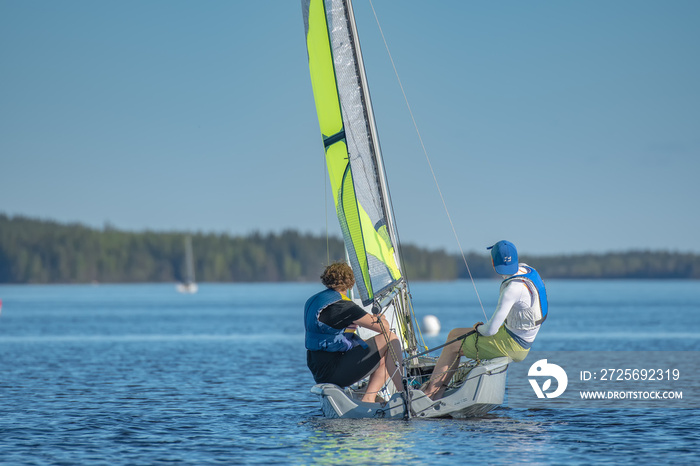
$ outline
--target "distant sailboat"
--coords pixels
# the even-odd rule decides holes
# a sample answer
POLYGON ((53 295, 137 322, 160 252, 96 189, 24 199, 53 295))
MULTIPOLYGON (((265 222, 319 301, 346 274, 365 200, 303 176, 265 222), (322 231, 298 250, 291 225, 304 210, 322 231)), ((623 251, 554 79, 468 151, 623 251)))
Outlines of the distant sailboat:
POLYGON ((188 234, 185 238, 185 249, 186 271, 184 281, 177 284, 176 288, 178 292, 182 293, 195 294, 198 290, 198 286, 195 280, 194 262, 191 237, 188 234))
POLYGON ((319 396, 324 416, 331 418, 396 418, 468 417, 481 415, 503 403, 508 358, 497 358, 487 361, 468 361, 461 363, 443 398, 436 401, 430 399, 418 388, 431 376, 436 360, 419 351, 412 301, 398 251, 399 243, 357 33, 351 0, 302 0, 308 56, 312 85, 334 200, 349 260, 355 275, 358 292, 365 308, 386 315, 392 331, 401 337, 405 364, 403 371, 404 387, 395 387, 390 383, 385 389, 392 394, 386 404, 361 402, 362 382, 345 389, 329 383, 317 384, 310 391, 319 396))

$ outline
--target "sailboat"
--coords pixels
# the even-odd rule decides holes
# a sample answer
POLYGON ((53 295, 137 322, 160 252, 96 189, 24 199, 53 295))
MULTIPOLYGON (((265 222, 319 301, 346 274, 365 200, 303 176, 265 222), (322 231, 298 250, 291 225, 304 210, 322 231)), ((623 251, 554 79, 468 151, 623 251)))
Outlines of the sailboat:
POLYGON ((187 235, 185 238, 185 253, 186 271, 184 281, 177 284, 176 288, 178 292, 188 294, 195 294, 198 290, 198 286, 195 280, 194 262, 191 236, 187 235))
POLYGON ((302 0, 302 6, 311 79, 333 197, 349 261, 355 275, 357 292, 364 308, 376 314, 383 313, 401 342, 404 353, 403 387, 396 387, 389 381, 386 389, 387 403, 369 403, 360 401, 363 382, 344 388, 331 384, 316 384, 310 390, 319 397, 323 414, 330 418, 394 418, 471 417, 481 415, 503 403, 508 358, 499 358, 488 361, 463 361, 442 398, 433 402, 419 388, 428 380, 437 360, 419 351, 416 335, 417 325, 408 284, 401 264, 398 236, 364 68, 351 0, 302 0))

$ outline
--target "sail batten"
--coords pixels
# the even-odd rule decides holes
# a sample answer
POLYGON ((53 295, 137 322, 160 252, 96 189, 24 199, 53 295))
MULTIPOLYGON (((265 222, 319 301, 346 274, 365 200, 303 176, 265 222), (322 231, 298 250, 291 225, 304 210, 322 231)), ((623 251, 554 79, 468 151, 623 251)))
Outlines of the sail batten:
POLYGON ((370 98, 350 0, 302 0, 310 73, 335 206, 351 265, 355 273, 359 295, 366 306, 379 296, 403 282, 396 249, 397 239, 370 98))

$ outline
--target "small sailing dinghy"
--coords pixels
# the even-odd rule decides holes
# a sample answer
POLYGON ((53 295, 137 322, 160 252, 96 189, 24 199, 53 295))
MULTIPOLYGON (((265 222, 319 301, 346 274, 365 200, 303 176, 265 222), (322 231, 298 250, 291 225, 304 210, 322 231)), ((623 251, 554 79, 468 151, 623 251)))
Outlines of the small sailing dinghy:
POLYGON ((191 237, 188 234, 185 238, 185 254, 186 270, 183 282, 177 284, 176 288, 178 292, 186 294, 193 294, 198 292, 198 286, 195 280, 194 261, 191 237))
POLYGON ((499 358, 488 361, 463 361, 441 400, 432 401, 418 388, 429 379, 437 359, 419 352, 415 329, 417 325, 407 282, 402 271, 397 233, 360 48, 351 0, 302 0, 310 74, 333 196, 350 264, 355 274, 357 291, 366 310, 384 315, 401 340, 404 353, 404 387, 396 387, 389 381, 384 393, 387 403, 368 403, 360 401, 364 381, 344 389, 332 384, 316 384, 310 391, 320 397, 323 414, 330 418, 394 418, 471 417, 481 415, 503 403, 508 358, 499 358))

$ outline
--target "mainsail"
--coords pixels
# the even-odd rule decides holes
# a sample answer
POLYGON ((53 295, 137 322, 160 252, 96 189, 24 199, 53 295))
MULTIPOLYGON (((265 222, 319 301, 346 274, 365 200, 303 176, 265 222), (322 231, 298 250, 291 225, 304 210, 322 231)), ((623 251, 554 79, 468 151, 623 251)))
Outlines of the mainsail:
POLYGON ((396 248, 398 243, 369 94, 350 0, 302 0, 310 73, 335 206, 351 265, 355 273, 358 291, 364 305, 385 302, 402 289, 404 283, 396 248))

